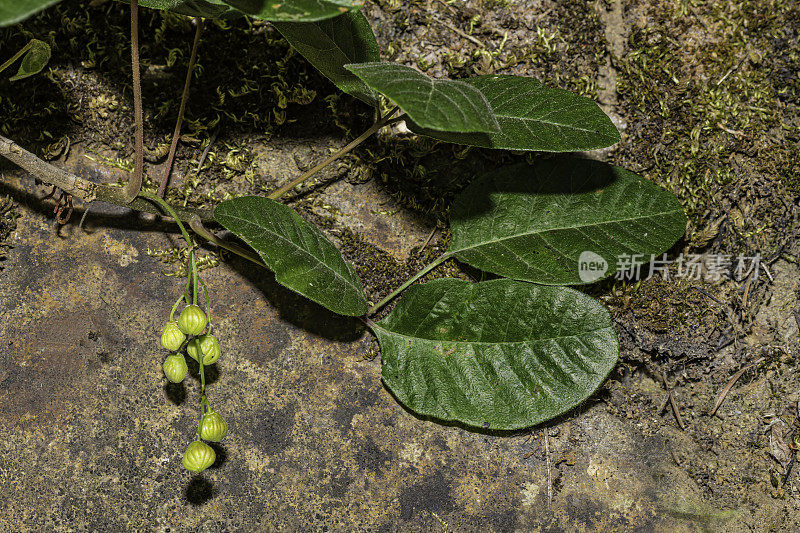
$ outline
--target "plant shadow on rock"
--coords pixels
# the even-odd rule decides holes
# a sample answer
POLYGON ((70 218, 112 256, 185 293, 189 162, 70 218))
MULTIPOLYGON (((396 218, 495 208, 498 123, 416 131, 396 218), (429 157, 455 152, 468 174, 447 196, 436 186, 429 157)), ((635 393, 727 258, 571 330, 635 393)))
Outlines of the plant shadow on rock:
POLYGON ((164 392, 169 401, 178 406, 184 403, 186 399, 187 393, 185 385, 183 382, 179 383, 174 383, 166 381, 164 385, 164 392))
MULTIPOLYGON (((495 150, 462 146, 438 141, 422 136, 415 139, 393 139, 380 145, 379 152, 372 156, 380 187, 412 211, 448 224, 447 214, 456 196, 476 178, 486 173, 505 167, 526 162, 530 165, 542 160, 567 161, 581 160, 604 169, 593 176, 591 181, 576 189, 569 189, 569 182, 551 183, 536 191, 541 193, 572 194, 599 189, 610 183, 613 178, 611 166, 588 158, 582 152, 568 152, 555 154, 532 152, 520 155, 506 150, 495 150)), ((505 185, 496 192, 509 192, 530 193, 531 183, 524 181, 516 181, 505 185)), ((486 201, 486 211, 490 211, 491 204, 486 201)))
POLYGON ((189 503, 193 506, 199 506, 204 504, 211 500, 217 493, 212 482, 202 475, 196 475, 191 478, 184 491, 184 496, 189 503))
MULTIPOLYGON (((345 342, 352 342, 361 338, 367 329, 358 318, 339 315, 292 291, 279 284, 275 279, 275 274, 265 268, 256 266, 246 260, 233 256, 227 262, 229 266, 254 287, 258 289, 270 303, 274 307, 279 311, 280 319, 290 323, 308 332, 332 341, 345 342)), ((243 242, 242 246, 247 247, 243 242)))
POLYGON ((417 212, 442 222, 447 222, 446 214, 455 196, 477 176, 489 170, 515 162, 525 160, 525 156, 516 156, 507 151, 466 147, 443 142, 422 136, 412 139, 391 139, 377 147, 373 159, 379 186, 413 212, 417 212))
MULTIPOLYGON (((292 50, 273 27, 241 18, 227 21, 225 30, 210 22, 202 33, 196 67, 187 105, 183 134, 198 138, 209 137, 216 128, 224 127, 225 133, 219 141, 250 140, 261 135, 292 139, 314 138, 323 135, 341 135, 341 126, 356 130, 367 127, 372 111, 348 95, 336 100, 341 94, 335 86, 292 50), (231 49, 238 51, 237 61, 231 61, 231 49)), ((113 146, 129 156, 133 150, 133 137, 129 5, 113 2, 101 8, 87 8, 79 3, 63 2, 25 21, 25 30, 35 34, 52 35, 52 56, 48 66, 52 74, 15 82, 0 79, 0 93, 15 93, 15 99, 0 99, 0 132, 34 153, 65 137, 113 146), (97 46, 84 46, 89 39, 97 46), (73 37, 78 33, 85 35, 83 39, 73 37), (53 27, 65 29, 52 33, 53 27)), ((175 127, 194 31, 190 19, 175 14, 140 8, 139 21, 140 51, 146 147, 166 142, 175 127)), ((0 29, 0 48, 6 50, 20 49, 29 40, 14 26, 0 29)), ((177 151, 197 149, 183 142, 177 151)))
MULTIPOLYGON (((206 386, 211 385, 218 381, 220 372, 216 363, 209 365, 204 365, 204 374, 206 386)), ((191 357, 187 356, 186 358, 187 366, 189 370, 189 374, 199 383, 200 379, 199 368, 199 363, 191 357)))
POLYGON ((214 451, 216 456, 215 462, 208 468, 213 470, 220 469, 224 465, 227 460, 227 449, 221 444, 217 442, 206 442, 214 451))

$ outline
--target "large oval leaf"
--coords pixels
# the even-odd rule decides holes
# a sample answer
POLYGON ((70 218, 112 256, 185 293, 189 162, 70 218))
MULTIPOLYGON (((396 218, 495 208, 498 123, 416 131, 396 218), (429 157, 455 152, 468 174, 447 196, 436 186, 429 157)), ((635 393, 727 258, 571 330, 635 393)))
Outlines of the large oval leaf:
MULTIPOLYGON (((363 0, 219 0, 139 0, 139 6, 162 10, 166 10, 190 16, 199 16, 207 18, 222 18, 244 14, 258 19, 270 21, 316 21, 338 16, 351 9, 359 9, 363 4, 363 0)), ((117 0, 127 2, 130 0, 117 0)))
POLYGON ((383 380, 399 401, 415 412, 446 421, 458 421, 471 426, 507 430, 528 427, 557 416, 582 402, 599 387, 618 359, 618 342, 609 313, 595 300, 573 289, 538 285, 505 279, 473 284, 457 279, 438 279, 422 285, 415 285, 408 289, 390 315, 372 327, 380 342, 383 380))
POLYGON ((461 81, 437 79, 432 78, 410 67, 393 63, 374 62, 345 65, 345 67, 363 80, 366 85, 379 92, 394 102, 415 122, 422 127, 440 131, 463 132, 496 132, 500 130, 491 108, 482 93, 476 88, 461 81))
POLYGON ((0 27, 6 26, 20 22, 26 18, 60 1, 61 0, 0 0, 0 27))
POLYGON ((225 0, 223 1, 238 10, 254 18, 270 21, 312 22, 338 16, 352 9, 359 9, 363 6, 364 0, 225 0))
POLYGON ((474 267, 506 277, 546 284, 579 284, 592 282, 617 272, 618 258, 640 254, 638 261, 648 262, 651 254, 659 254, 670 248, 685 232, 686 220, 682 207, 675 196, 632 172, 595 161, 579 159, 542 160, 532 166, 521 164, 494 171, 478 179, 464 190, 456 200, 451 215, 452 237, 450 253, 474 267))
MULTIPOLYGON (((169 11, 189 16, 193 16, 207 18, 225 18, 235 16, 242 16, 242 14, 225 3, 221 0, 139 0, 138 5, 141 7, 169 11)), ((117 0, 129 4, 130 0, 117 0)))
POLYGON ((371 105, 377 106, 377 98, 375 92, 356 76, 345 68, 344 64, 380 61, 380 49, 369 23, 360 11, 352 11, 340 16, 313 23, 277 22, 272 23, 294 48, 343 91, 354 96, 371 105))
POLYGON ((223 202, 214 210, 214 217, 223 226, 241 238, 257 251, 268 267, 275 272, 276 280, 288 288, 341 315, 360 316, 367 312, 367 304, 361 282, 350 265, 346 263, 338 250, 317 227, 303 219, 289 207, 268 198, 251 196, 237 198, 223 202))
POLYGON ((487 75, 462 80, 480 91, 487 99, 497 119, 500 129, 499 133, 465 133, 441 132, 421 127, 412 121, 408 124, 411 131, 454 143, 499 149, 559 152, 588 150, 610 146, 620 140, 619 132, 606 114, 591 100, 565 90, 546 87, 534 78, 514 76, 487 75))

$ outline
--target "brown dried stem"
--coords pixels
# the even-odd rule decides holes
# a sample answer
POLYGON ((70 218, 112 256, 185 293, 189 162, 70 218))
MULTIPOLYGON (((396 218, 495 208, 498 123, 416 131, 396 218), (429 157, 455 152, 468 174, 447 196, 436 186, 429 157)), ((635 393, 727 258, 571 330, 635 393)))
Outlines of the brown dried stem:
POLYGON ((173 135, 169 154, 166 163, 165 171, 157 193, 159 197, 163 198, 166 190, 171 172, 179 138, 186 106, 188 99, 190 86, 197 55, 200 37, 203 27, 203 22, 200 17, 195 18, 196 29, 185 81, 184 85, 177 119, 173 135))
POLYGON ((139 54, 138 31, 138 0, 131 0, 131 46, 132 80, 134 100, 134 115, 136 127, 135 140, 135 165, 134 172, 124 190, 124 199, 126 204, 132 203, 136 198, 141 188, 143 172, 143 120, 139 54))
MULTIPOLYGON (((125 189, 111 185, 94 183, 47 163, 21 147, 13 141, 0 135, 0 155, 16 164, 40 180, 54 186, 75 197, 86 202, 100 201, 144 212, 160 215, 161 211, 149 201, 139 197, 129 202, 125 189)), ((210 223, 214 221, 212 213, 206 210, 196 210, 175 208, 176 212, 182 221, 187 222, 198 216, 203 222, 210 223)))

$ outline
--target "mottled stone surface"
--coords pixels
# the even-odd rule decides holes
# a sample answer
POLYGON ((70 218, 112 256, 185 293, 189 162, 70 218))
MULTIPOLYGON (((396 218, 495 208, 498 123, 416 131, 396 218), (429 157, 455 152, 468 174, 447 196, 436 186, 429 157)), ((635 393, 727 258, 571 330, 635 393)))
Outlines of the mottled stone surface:
POLYGON ((181 468, 180 458, 194 431, 198 386, 194 378, 179 386, 166 385, 160 367, 159 331, 183 285, 179 280, 159 275, 160 265, 145 254, 147 248, 166 244, 163 235, 95 226, 88 235, 72 229, 56 238, 53 224, 36 213, 25 212, 9 260, 15 267, 2 270, 3 338, 0 372, 0 419, 7 438, 2 441, 3 530, 66 528, 118 531, 134 525, 178 529, 303 529, 436 530, 440 519, 454 529, 507 531, 542 524, 582 524, 590 530, 614 523, 653 523, 670 490, 653 491, 652 476, 664 476, 676 499, 694 491, 689 478, 670 464, 657 439, 644 439, 596 404, 576 413, 575 420, 527 435, 508 437, 483 435, 418 419, 398 405, 380 383, 379 359, 364 359, 374 352, 373 340, 357 322, 335 316, 278 286, 269 276, 237 261, 206 272, 205 278, 213 295, 213 317, 224 352, 208 390, 212 406, 228 419, 229 435, 217 449, 220 461, 206 473, 194 477, 181 468), (550 439, 551 476, 559 487, 548 511, 547 471, 542 438, 546 431, 559 433, 550 439), (636 460, 643 452, 652 458, 647 465, 636 460))

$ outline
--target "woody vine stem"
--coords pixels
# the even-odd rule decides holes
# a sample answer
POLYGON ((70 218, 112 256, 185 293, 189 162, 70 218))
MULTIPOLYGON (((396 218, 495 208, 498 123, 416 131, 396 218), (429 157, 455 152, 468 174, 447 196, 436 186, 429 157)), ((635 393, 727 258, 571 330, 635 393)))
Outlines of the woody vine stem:
MULTIPOLYGON (((48 163, 21 147, 10 139, 0 136, 0 155, 10 160, 43 182, 56 186, 65 192, 87 203, 100 201, 142 212, 160 215, 164 209, 179 227, 187 243, 193 242, 182 223, 187 223, 194 233, 213 244, 260 266, 265 267, 263 261, 254 253, 222 239, 206 228, 205 224, 214 224, 215 220, 211 211, 200 209, 189 209, 173 207, 168 204, 158 195, 142 190, 129 202, 126 193, 130 187, 130 181, 125 189, 116 186, 91 182, 48 163)), ((393 117, 398 109, 394 108, 380 118, 360 136, 324 161, 269 195, 270 198, 277 198, 311 177, 323 168, 352 150, 382 128, 402 120, 405 116, 393 117)), ((373 314, 413 283, 450 257, 450 254, 444 254, 426 267, 369 310, 368 315, 373 314)), ((192 250, 190 257, 194 258, 192 250)))

